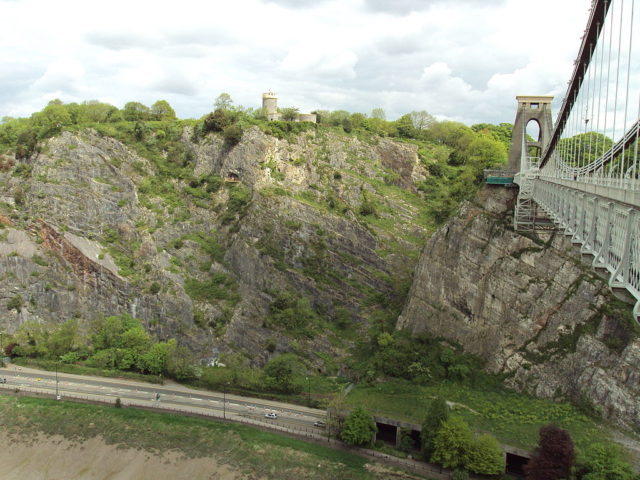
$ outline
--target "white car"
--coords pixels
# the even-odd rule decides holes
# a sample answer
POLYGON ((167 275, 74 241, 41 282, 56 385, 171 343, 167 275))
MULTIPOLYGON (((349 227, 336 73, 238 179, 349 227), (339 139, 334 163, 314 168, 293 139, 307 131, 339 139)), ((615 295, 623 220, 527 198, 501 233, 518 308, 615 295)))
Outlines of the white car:
POLYGON ((264 417, 271 419, 277 419, 278 417, 279 416, 275 413, 271 412, 267 413, 265 413, 264 417))

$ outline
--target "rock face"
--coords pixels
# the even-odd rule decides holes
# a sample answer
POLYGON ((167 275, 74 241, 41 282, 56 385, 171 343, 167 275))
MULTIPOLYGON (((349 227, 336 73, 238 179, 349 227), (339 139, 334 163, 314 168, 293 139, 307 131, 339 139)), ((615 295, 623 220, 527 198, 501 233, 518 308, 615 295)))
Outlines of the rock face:
POLYGON ((640 406, 637 399, 640 392, 640 374, 637 367, 640 353, 640 341, 634 340, 636 328, 627 305, 614 303, 604 281, 590 270, 588 264, 581 261, 579 251, 562 235, 530 238, 514 232, 510 225, 515 191, 486 186, 477 196, 474 202, 464 205, 459 214, 428 240, 417 266, 410 294, 396 327, 414 332, 422 331, 456 340, 468 351, 486 359, 489 371, 506 374, 505 384, 517 390, 548 398, 589 402, 608 418, 628 427, 640 427, 640 406))
MULTIPOLYGON (((213 133, 199 139, 186 127, 173 144, 154 157, 139 154, 119 141, 90 129, 77 133, 66 132, 47 141, 41 151, 0 176, 0 328, 13 333, 25 320, 54 324, 76 317, 86 326, 99 316, 128 313, 141 319, 148 330, 161 340, 173 336, 203 359, 222 351, 241 351, 259 365, 278 352, 297 350, 322 370, 324 360, 308 352, 339 354, 347 347, 333 323, 357 329, 381 308, 375 298, 392 299, 399 295, 398 284, 409 281, 419 250, 431 227, 424 220, 424 203, 413 185, 427 175, 414 146, 383 139, 367 143, 352 137, 311 130, 286 140, 264 134, 257 127, 245 131, 241 141, 231 148, 213 133), (301 335, 264 322, 276 297, 284 291, 306 300, 321 319, 310 335, 301 335)), ((147 136, 147 147, 163 141, 161 137, 147 136)))

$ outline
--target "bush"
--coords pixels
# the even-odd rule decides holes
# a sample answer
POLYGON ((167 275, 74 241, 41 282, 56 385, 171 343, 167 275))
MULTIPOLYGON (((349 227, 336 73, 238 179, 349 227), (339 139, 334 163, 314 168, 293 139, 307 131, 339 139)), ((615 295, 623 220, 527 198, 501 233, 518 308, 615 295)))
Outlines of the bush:
POLYGON ((242 138, 243 132, 242 128, 237 125, 231 125, 224 128, 223 132, 223 136, 225 143, 226 147, 232 147, 238 144, 242 138))
POLYGON ((430 461, 441 465, 446 468, 465 468, 467 453, 472 440, 472 433, 468 425, 461 419, 457 417, 450 417, 439 429, 433 442, 433 452, 430 461))
POLYGON ((376 425, 371 415, 361 407, 357 407, 346 417, 340 433, 340 438, 349 445, 370 445, 374 435, 377 431, 376 425))
POLYGON ((209 114, 205 117, 203 127, 205 132, 220 132, 224 130, 228 126, 232 123, 232 118, 225 110, 221 109, 216 109, 215 111, 209 114))
POLYGON ((622 459, 622 454, 618 445, 608 444, 594 444, 587 448, 582 457, 579 465, 577 478, 584 480, 630 480, 634 478, 633 472, 631 466, 622 459))
POLYGON ((149 293, 154 294, 156 294, 160 292, 161 288, 160 284, 158 282, 154 282, 150 285, 149 289, 149 293))
POLYGON ((24 301, 21 295, 19 294, 18 294, 12 297, 11 297, 7 303, 7 310, 15 310, 19 313, 20 313, 22 308, 24 305, 24 301))
POLYGON ((295 391, 297 387, 294 382, 294 378, 297 371, 302 368, 297 357, 293 354, 283 354, 269 361, 265 366, 263 371, 266 377, 266 384, 271 389, 285 393, 291 393, 295 391))

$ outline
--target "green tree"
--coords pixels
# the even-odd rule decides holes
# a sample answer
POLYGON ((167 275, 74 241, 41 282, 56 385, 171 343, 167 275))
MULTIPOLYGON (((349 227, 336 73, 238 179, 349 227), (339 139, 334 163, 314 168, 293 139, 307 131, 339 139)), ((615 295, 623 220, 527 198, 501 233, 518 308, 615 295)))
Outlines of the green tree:
POLYGON ((340 434, 340 438, 349 445, 371 445, 373 436, 377 431, 376 425, 371 415, 363 407, 355 407, 345 419, 340 434))
POLYGON ((232 147, 238 144, 242 138, 243 132, 242 128, 236 124, 225 127, 222 134, 227 147, 232 147))
POLYGON ((220 108, 218 108, 213 112, 204 117, 203 126, 205 132, 219 132, 223 131, 225 127, 229 126, 233 121, 232 115, 228 112, 220 108))
POLYGON ((417 131, 414 125, 412 118, 410 114, 405 114, 395 121, 395 124, 399 134, 401 137, 410 138, 416 138, 417 131))
POLYGON ((67 110, 72 118, 73 122, 77 124, 94 123, 101 123, 110 122, 121 118, 119 115, 119 109, 112 105, 94 100, 86 101, 79 105, 75 103, 73 103, 66 105, 67 110))
POLYGON ((413 126, 416 130, 424 130, 428 128, 436 122, 435 118, 430 114, 426 111, 422 110, 423 111, 412 111, 409 115, 412 122, 413 126))
POLYGON ((422 424, 421 437, 421 451, 426 461, 430 460, 435 448, 435 439, 438 432, 442 426, 449 418, 450 410, 444 398, 438 397, 431 401, 422 424))
POLYGON ((172 339, 166 342, 156 343, 152 345, 148 352, 141 354, 138 358, 137 367, 144 373, 149 373, 155 375, 159 375, 162 373, 167 371, 167 367, 169 360, 174 354, 176 347, 176 339, 172 339))
POLYGON ((153 119, 161 121, 167 121, 176 119, 176 115, 174 110, 166 100, 158 100, 153 104, 151 108, 150 113, 153 119))
POLYGON ((634 476, 631 466, 623 460, 620 448, 612 444, 602 444, 598 443, 589 446, 579 460, 578 477, 582 480, 632 480, 634 476))
POLYGON ((472 439, 472 433, 468 425, 460 417, 451 417, 444 422, 434 438, 433 445, 433 452, 430 461, 441 465, 446 468, 464 468, 467 460, 467 455, 472 439))
POLYGON ((287 107, 289 108, 284 108, 280 110, 282 120, 287 121, 296 121, 298 118, 299 113, 299 109, 295 107, 287 107))
POLYGON ((53 331, 48 338, 47 343, 48 350, 51 356, 57 358, 75 349, 79 346, 80 339, 77 319, 69 319, 53 331))
POLYGON ((497 475, 505 471, 505 462, 504 453, 498 441, 492 435, 484 434, 472 440, 466 453, 465 464, 466 469, 474 473, 484 475, 497 475))
POLYGON ((265 366, 263 370, 267 386, 271 389, 287 393, 296 391, 295 376, 300 367, 299 361, 295 354, 288 354, 283 354, 270 360, 265 366))
POLYGON ((53 100, 40 112, 37 113, 32 116, 33 122, 35 126, 40 127, 39 134, 41 138, 49 136, 60 132, 63 127, 72 123, 72 120, 70 115, 60 100, 53 100))
POLYGON ((371 118, 382 120, 386 120, 386 114, 384 110, 384 109, 377 107, 379 108, 374 108, 371 113, 371 118))
POLYGON ((141 325, 136 325, 126 330, 121 334, 119 343, 125 348, 127 348, 139 353, 146 351, 149 349, 152 343, 150 336, 141 325))
POLYGON ((216 99, 214 103, 214 109, 226 110, 230 110, 232 106, 233 102, 231 97, 228 93, 222 92, 216 99))
POLYGON ((123 116, 126 121, 144 121, 150 119, 151 115, 150 108, 139 102, 129 102, 124 105, 123 111, 123 116))

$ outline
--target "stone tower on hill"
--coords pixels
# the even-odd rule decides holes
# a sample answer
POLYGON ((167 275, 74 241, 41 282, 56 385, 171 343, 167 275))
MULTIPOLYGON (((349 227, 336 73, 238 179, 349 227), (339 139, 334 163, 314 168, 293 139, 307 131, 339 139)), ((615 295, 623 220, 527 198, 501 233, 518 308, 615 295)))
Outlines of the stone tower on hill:
POLYGON ((278 96, 273 92, 269 91, 262 94, 262 107, 265 111, 269 121, 280 120, 281 115, 277 112, 277 104, 278 96))
MULTIPOLYGON (((276 93, 269 91, 262 94, 262 107, 264 110, 269 121, 282 120, 282 115, 278 112, 277 103, 278 98, 276 93)), ((295 120, 297 122, 308 122, 317 123, 317 115, 314 113, 300 113, 295 120)))

